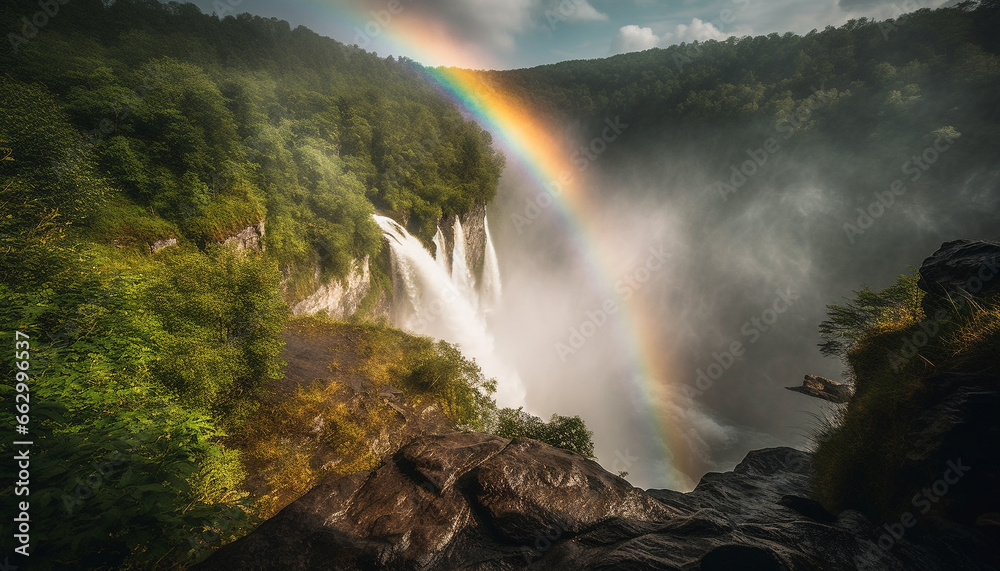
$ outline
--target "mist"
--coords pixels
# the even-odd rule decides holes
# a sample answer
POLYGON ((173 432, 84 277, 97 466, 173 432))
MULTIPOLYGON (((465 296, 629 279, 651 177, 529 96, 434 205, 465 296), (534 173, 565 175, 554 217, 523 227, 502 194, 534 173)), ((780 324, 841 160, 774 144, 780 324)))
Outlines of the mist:
MULTIPOLYGON (((586 174, 587 200, 600 219, 588 220, 587 234, 596 246, 589 248, 555 205, 540 210, 527 225, 515 220, 539 194, 539 186, 516 160, 509 160, 498 197, 489 212, 504 283, 504 306, 491 318, 498 351, 514 364, 526 388, 528 412, 547 418, 550 414, 580 415, 592 431, 599 461, 609 470, 626 473, 633 485, 690 490, 706 472, 732 469, 749 450, 780 445, 808 449, 835 406, 788 390, 809 373, 845 381, 842 362, 820 355, 818 328, 828 304, 839 303, 864 285, 882 289, 951 239, 991 238, 1000 230, 989 213, 997 204, 993 173, 948 173, 944 182, 911 184, 862 230, 858 210, 877 201, 870 190, 825 180, 816 164, 792 153, 777 152, 734 192, 718 193, 716 181, 728 179, 734 171, 717 157, 670 154, 666 145, 648 144, 639 152, 610 153, 586 174), (670 366, 661 391, 651 394, 641 372, 623 314, 610 315, 580 347, 567 354, 568 338, 608 299, 620 299, 609 285, 634 275, 654 250, 665 262, 644 281, 629 287, 635 306, 653 314, 654 329, 645 333, 670 366), (605 277, 595 273, 590 260, 596 247, 612 261, 605 277)), ((859 170, 877 188, 889 189, 892 181, 904 177, 905 156, 898 165, 862 166, 832 149, 823 149, 822 162, 859 170)))

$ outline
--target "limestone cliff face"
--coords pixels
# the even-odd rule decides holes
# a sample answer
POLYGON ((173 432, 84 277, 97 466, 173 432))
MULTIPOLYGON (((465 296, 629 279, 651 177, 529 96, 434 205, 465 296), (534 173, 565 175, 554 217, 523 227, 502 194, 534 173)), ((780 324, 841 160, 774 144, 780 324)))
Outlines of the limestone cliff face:
MULTIPOLYGON (((333 319, 346 319, 352 317, 361 307, 362 302, 372 289, 371 274, 371 260, 367 258, 360 260, 355 260, 350 271, 346 277, 321 283, 317 289, 305 298, 292 303, 291 307, 293 315, 309 315, 324 311, 333 319)), ((477 205, 473 209, 459 217, 465 238, 466 258, 467 264, 478 280, 484 262, 486 239, 485 217, 486 213, 486 205, 477 205)), ((447 266, 451 267, 450 255, 454 250, 454 227, 455 215, 450 215, 442 219, 439 224, 445 238, 445 247, 448 257, 447 266)), ((374 319, 389 318, 391 311, 389 295, 382 294, 372 307, 369 307, 365 317, 374 319)), ((320 282, 317 268, 316 273, 316 283, 320 282)))
MULTIPOLYGON (((321 283, 318 267, 314 268, 316 282, 321 284, 314 292, 305 298, 290 304, 293 315, 315 314, 324 311, 333 319, 346 319, 354 315, 371 289, 370 259, 366 259, 353 261, 351 269, 346 277, 321 283)), ((224 240, 221 245, 243 252, 263 252, 265 248, 263 240, 266 232, 265 220, 261 220, 257 224, 249 226, 224 240)), ((389 316, 389 297, 384 295, 374 304, 371 317, 389 316)), ((150 246, 152 253, 167 247, 176 245, 177 241, 174 239, 158 241, 150 246)))
MULTIPOLYGON (((478 279, 480 270, 483 264, 486 242, 485 223, 486 205, 477 205, 472 209, 459 217, 465 238, 466 256, 467 265, 478 279)), ((452 261, 450 256, 454 249, 454 215, 443 217, 439 224, 445 239, 445 246, 449 256, 447 265, 450 269, 452 261)))
POLYGON ((261 220, 257 224, 249 226, 238 233, 226 239, 222 244, 225 246, 234 248, 238 251, 255 251, 259 252, 264 250, 263 239, 265 232, 265 221, 261 220))
POLYGON ((155 254, 155 253, 167 248, 173 247, 178 244, 178 240, 173 237, 168 238, 164 238, 157 240, 150 244, 150 252, 155 254))
POLYGON ((325 311, 329 317, 340 320, 347 319, 357 312, 361 303, 371 290, 371 274, 369 257, 365 257, 362 261, 355 260, 350 271, 346 277, 332 280, 320 286, 313 294, 293 305, 292 310, 293 315, 309 315, 325 311))

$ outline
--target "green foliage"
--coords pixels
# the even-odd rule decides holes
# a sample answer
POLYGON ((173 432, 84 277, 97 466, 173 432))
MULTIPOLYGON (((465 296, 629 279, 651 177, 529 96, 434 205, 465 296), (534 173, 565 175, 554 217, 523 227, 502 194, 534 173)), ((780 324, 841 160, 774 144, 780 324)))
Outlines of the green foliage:
POLYGON ((275 263, 265 258, 242 256, 228 249, 216 249, 211 257, 193 252, 163 252, 160 272, 144 280, 141 299, 144 311, 155 319, 158 329, 153 348, 156 356, 150 364, 152 374, 186 403, 213 412, 217 419, 230 419, 245 414, 244 406, 256 400, 265 381, 280 376, 280 337, 287 308, 277 294, 280 276, 275 263))
MULTIPOLYGON (((166 276, 180 269, 156 263, 111 277, 109 260, 99 252, 78 247, 47 257, 52 273, 36 283, 0 283, 0 310, 3 320, 31 336, 31 428, 33 437, 31 502, 34 542, 43 547, 32 551, 32 567, 116 568, 125 564, 147 568, 188 557, 191 538, 199 538, 205 521, 224 508, 237 515, 232 528, 245 527, 249 520, 240 507, 244 498, 232 486, 241 476, 230 463, 217 461, 227 455, 217 442, 223 434, 220 422, 190 398, 163 382, 156 373, 161 359, 176 359, 177 347, 164 347, 159 341, 173 333, 162 327, 167 318, 153 301, 144 280, 143 269, 166 276), (211 482, 225 483, 225 488, 214 487, 211 482)), ((232 356, 241 360, 266 359, 257 374, 276 369, 274 350, 280 320, 232 356)), ((234 285, 214 292, 217 298, 236 297, 258 278, 236 272, 234 285)), ((259 319, 251 301, 240 301, 250 320, 259 319)), ((2 412, 3 422, 13 424, 12 410, 2 412)), ((250 372, 244 382, 248 385, 262 382, 250 372)), ((5 398, 12 398, 10 385, 4 385, 5 398)), ((11 330, 3 337, 12 347, 11 330)), ((274 299, 274 285, 265 283, 274 299)), ((221 284, 201 284, 200 290, 221 284)), ((213 383, 210 376, 196 382, 213 383)), ((228 401, 237 406, 236 394, 228 401)), ((189 346, 200 342, 192 336, 189 346)))
POLYGON ((495 413, 496 405, 491 396, 496 391, 496 381, 484 376, 478 364, 462 355, 458 347, 443 341, 435 341, 426 337, 416 337, 383 324, 352 324, 360 341, 357 352, 366 361, 360 372, 377 385, 392 385, 412 395, 435 400, 450 420, 463 429, 482 430, 489 425, 495 413))
MULTIPOLYGON (((627 159, 673 156, 679 164, 687 156, 728 181, 730 166, 747 160, 746 149, 756 149, 772 137, 781 148, 780 155, 771 157, 767 174, 753 177, 747 188, 775 183, 778 162, 800 172, 805 164, 813 171, 809 178, 843 190, 843 201, 884 188, 887 179, 874 175, 898 164, 945 132, 963 133, 962 153, 949 156, 918 182, 930 190, 954 181, 956 190, 993 159, 988 150, 1000 147, 1000 128, 994 95, 1000 88, 1000 51, 993 28, 1000 19, 1000 6, 995 2, 964 2, 944 8, 917 11, 885 23, 863 18, 800 36, 792 33, 688 43, 596 60, 570 61, 528 69, 490 73, 491 79, 543 113, 577 126, 584 138, 596 136, 616 116, 629 125, 626 136, 609 147, 600 164, 616 165, 627 159)), ((936 199, 950 200, 952 188, 944 188, 936 199)), ((693 182, 711 186, 713 178, 693 182)))
POLYGON ((834 513, 847 508, 860 510, 877 521, 891 521, 911 506, 910 500, 929 475, 915 480, 905 468, 922 445, 912 437, 927 428, 925 415, 940 388, 930 379, 944 373, 998 374, 996 355, 1000 353, 1000 299, 995 295, 975 302, 962 299, 928 317, 920 306, 924 293, 917 286, 917 275, 903 275, 891 286, 878 292, 865 288, 844 305, 830 307, 829 318, 821 327, 824 352, 842 357, 854 382, 855 395, 833 424, 820 431, 815 457, 815 486, 822 502, 834 513))
MULTIPOLYGON (((164 219, 179 238, 201 246, 218 242, 267 217, 266 245, 295 285, 289 292, 292 299, 317 285, 312 265, 320 266, 322 279, 346 275, 350 260, 379 254, 382 234, 371 219, 373 204, 407 222, 412 232, 429 241, 441 216, 462 213, 493 198, 504 163, 487 132, 462 117, 423 77, 423 69, 407 60, 384 60, 282 22, 244 15, 219 20, 188 6, 121 0, 113 3, 76 2, 62 6, 45 31, 21 49, 0 78, 7 113, 0 120, 0 132, 22 156, 15 166, 19 197, 30 188, 64 216, 95 211, 96 238, 137 242, 158 233, 150 219, 164 219), (109 193, 119 210, 113 220, 103 219, 98 198, 109 193), (148 213, 140 216, 130 203, 148 213)), ((17 0, 3 8, 14 19, 37 10, 37 5, 17 0)))
MULTIPOLYGON (((279 21, 243 15, 220 20, 189 5, 131 0, 74 0, 4 63, 0 76, 0 138, 13 152, 0 166, 0 318, 32 337, 32 506, 33 568, 172 568, 206 555, 207 550, 246 532, 251 523, 243 459, 223 444, 227 431, 245 430, 269 380, 281 375, 282 334, 287 312, 281 291, 293 300, 315 289, 317 280, 345 275, 353 259, 385 260, 380 230, 371 218, 376 207, 391 211, 427 240, 443 214, 459 214, 494 197, 503 162, 488 135, 436 92, 411 62, 381 59, 279 21), (265 220, 264 252, 239 253, 217 246, 227 238, 265 220), (178 244, 152 255, 150 244, 172 237, 178 244)), ((411 381, 420 398, 435 399, 457 424, 476 428, 495 406, 489 397, 494 385, 451 346, 375 332, 408 348, 391 373, 411 381)), ((11 22, 38 11, 37 1, 13 0, 0 6, 0 21, 11 22)), ((374 456, 362 454, 365 431, 356 430, 340 444, 358 457, 344 466, 368 466, 374 456)), ((339 411, 342 426, 351 425, 348 412, 339 411)), ((384 273, 378 291, 389 289, 384 273)), ((0 419, 10 426, 10 409, 0 419)))
POLYGON ((595 457, 591 431, 587 430, 585 423, 579 416, 569 417, 553 414, 548 423, 544 422, 539 418, 525 412, 521 409, 504 408, 497 412, 495 423, 490 432, 505 438, 528 438, 538 440, 559 448, 590 458, 595 457))
POLYGON ((918 315, 922 315, 921 302, 925 293, 916 286, 919 278, 914 268, 914 275, 901 275, 894 284, 880 291, 872 291, 868 286, 855 293, 855 298, 844 305, 831 305, 826 308, 829 319, 820 324, 819 330, 824 342, 820 345, 822 354, 844 358, 867 336, 872 334, 884 326, 891 326, 903 319, 913 320, 918 315))
POLYGON ((446 413, 459 427, 471 430, 484 430, 497 406, 490 396, 496 389, 496 381, 484 377, 478 365, 473 361, 466 359, 456 346, 443 341, 432 344, 422 339, 417 350, 413 352, 410 371, 404 378, 405 386, 418 391, 437 395, 446 413))
POLYGON ((178 237, 180 233, 176 226, 161 218, 152 215, 134 203, 127 201, 117 201, 107 204, 91 218, 89 227, 94 237, 99 242, 122 246, 136 247, 148 252, 149 245, 159 240, 178 237))

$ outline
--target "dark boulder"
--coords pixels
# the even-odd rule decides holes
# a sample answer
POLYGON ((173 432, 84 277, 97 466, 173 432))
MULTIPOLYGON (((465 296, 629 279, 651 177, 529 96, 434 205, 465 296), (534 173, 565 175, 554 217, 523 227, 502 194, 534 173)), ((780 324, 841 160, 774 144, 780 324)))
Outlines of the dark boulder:
POLYGON ((966 528, 941 532, 933 544, 926 544, 914 533, 895 540, 885 549, 884 529, 850 510, 833 517, 809 500, 810 455, 784 447, 753 452, 731 472, 707 474, 694 491, 686 494, 667 490, 638 490, 589 459, 530 440, 508 440, 484 434, 459 433, 419 438, 385 460, 377 470, 325 481, 246 537, 222 549, 195 568, 200 570, 431 569, 505 570, 510 569, 680 570, 749 569, 771 570, 854 569, 985 569, 981 536, 966 528))
POLYGON ((945 243, 933 254, 924 260, 919 270, 919 278, 918 286, 927 293, 924 299, 924 311, 931 318, 938 309, 950 307, 953 301, 960 301, 968 297, 977 297, 1000 288, 1000 244, 982 241, 958 240, 945 243))
POLYGON ((947 492, 937 504, 935 514, 964 524, 973 525, 985 514, 1000 511, 1000 380, 997 376, 983 373, 948 373, 928 378, 929 393, 926 408, 914 423, 919 427, 908 440, 907 457, 897 478, 902 481, 910 481, 923 487, 933 483, 947 483, 947 492))
POLYGON ((802 385, 797 387, 786 387, 787 389, 795 392, 799 392, 808 396, 825 400, 839 404, 843 404, 848 402, 852 396, 853 392, 850 386, 830 380, 826 378, 813 375, 805 375, 802 385))

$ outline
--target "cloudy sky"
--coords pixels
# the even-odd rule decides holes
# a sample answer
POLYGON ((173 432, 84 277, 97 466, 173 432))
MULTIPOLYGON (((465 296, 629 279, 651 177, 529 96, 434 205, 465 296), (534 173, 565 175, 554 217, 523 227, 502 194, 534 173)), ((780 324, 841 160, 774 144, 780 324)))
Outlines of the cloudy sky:
POLYGON ((802 34, 862 16, 883 18, 945 3, 941 0, 638 0, 194 0, 206 13, 218 12, 218 7, 235 3, 234 11, 281 18, 350 44, 358 44, 381 55, 405 55, 429 65, 455 65, 488 68, 526 67, 572 59, 586 59, 691 41, 791 31, 802 34))

